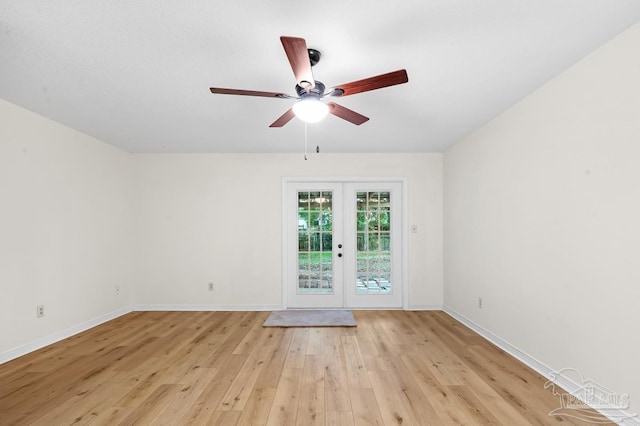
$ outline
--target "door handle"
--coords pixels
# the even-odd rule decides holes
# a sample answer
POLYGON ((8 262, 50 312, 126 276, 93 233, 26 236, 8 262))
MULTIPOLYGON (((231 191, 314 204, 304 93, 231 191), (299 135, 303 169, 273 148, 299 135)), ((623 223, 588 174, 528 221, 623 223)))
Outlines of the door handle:
POLYGON ((342 253, 338 253, 338 257, 342 257, 342 253))

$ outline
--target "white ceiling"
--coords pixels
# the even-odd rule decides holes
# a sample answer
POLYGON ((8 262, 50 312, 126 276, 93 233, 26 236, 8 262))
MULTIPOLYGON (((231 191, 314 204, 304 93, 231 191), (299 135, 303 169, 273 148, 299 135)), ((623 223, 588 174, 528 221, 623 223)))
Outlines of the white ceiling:
POLYGON ((441 152, 640 19, 640 0, 403 0, 310 1, 260 0, 238 1, 193 0, 183 2, 175 0, 1 0, 0 5, 0 97, 131 152, 301 152, 304 148, 304 124, 295 118, 281 129, 267 127, 293 104, 294 100, 212 95, 209 86, 294 93, 295 80, 279 39, 281 35, 304 37, 309 47, 322 51, 322 60, 313 70, 314 76, 328 87, 404 68, 410 77, 407 84, 332 100, 371 118, 359 127, 333 116, 308 127, 309 145, 319 145, 322 152, 441 152))

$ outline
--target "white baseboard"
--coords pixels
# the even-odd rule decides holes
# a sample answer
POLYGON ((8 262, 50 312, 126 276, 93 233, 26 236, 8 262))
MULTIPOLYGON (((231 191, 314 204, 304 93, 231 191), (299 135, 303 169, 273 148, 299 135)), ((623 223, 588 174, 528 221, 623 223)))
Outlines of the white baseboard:
MULTIPOLYGON (((442 310, 449 315, 480 335, 495 345, 560 387, 572 395, 582 400, 585 390, 584 384, 579 384, 563 376, 557 376, 555 370, 495 335, 488 330, 450 308, 444 305, 442 310)), ((640 420, 636 414, 631 414, 623 410, 615 409, 598 410, 597 407, 592 407, 615 423, 627 426, 636 425, 640 425, 640 420)))
POLYGON ((134 305, 132 308, 133 311, 266 311, 281 310, 283 309, 281 305, 184 305, 162 304, 146 304, 142 305, 134 305))
POLYGON ((6 351, 0 354, 0 364, 4 363, 42 348, 70 337, 82 332, 131 312, 131 307, 125 307, 73 326, 27 343, 15 348, 6 351))
MULTIPOLYGON (((266 305, 217 305, 167 304, 140 304, 131 306, 131 311, 278 311, 287 309, 280 304, 266 305)), ((443 305, 410 305, 404 310, 443 310, 443 305)), ((362 308, 365 309, 390 309, 388 308, 362 308)))
POLYGON ((413 311, 422 311, 443 310, 443 306, 441 305, 410 305, 404 310, 413 311))

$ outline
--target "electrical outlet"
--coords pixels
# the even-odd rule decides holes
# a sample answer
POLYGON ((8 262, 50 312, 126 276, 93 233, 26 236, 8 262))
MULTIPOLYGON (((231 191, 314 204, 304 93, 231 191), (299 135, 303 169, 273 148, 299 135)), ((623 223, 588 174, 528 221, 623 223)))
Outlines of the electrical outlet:
POLYGON ((117 285, 115 287, 115 294, 117 297, 120 293, 120 287, 121 286, 117 285))
POLYGON ((209 282, 208 285, 208 291, 214 291, 214 284, 213 282, 209 282))
POLYGON ((481 297, 479 297, 478 300, 478 308, 481 309, 483 308, 483 301, 481 297))
POLYGON ((38 305, 37 308, 37 318, 41 318, 45 316, 45 309, 44 305, 38 305))

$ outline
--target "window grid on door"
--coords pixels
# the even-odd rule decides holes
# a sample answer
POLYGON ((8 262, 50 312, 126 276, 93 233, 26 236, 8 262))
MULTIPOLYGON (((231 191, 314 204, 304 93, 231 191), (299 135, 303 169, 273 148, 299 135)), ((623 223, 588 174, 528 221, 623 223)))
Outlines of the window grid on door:
POLYGON ((356 294, 388 294, 392 292, 391 273, 391 199, 390 192, 381 191, 365 192, 356 192, 356 243, 357 249, 356 294))
POLYGON ((333 293, 332 266, 332 241, 333 237, 332 220, 332 191, 299 191, 298 196, 298 283, 297 290, 298 294, 328 294, 333 293))

